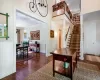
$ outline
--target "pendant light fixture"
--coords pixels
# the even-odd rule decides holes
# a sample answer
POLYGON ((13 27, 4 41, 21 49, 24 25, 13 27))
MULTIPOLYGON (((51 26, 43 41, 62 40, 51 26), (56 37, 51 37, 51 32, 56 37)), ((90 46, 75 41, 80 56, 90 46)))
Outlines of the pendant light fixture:
POLYGON ((39 13, 42 17, 46 17, 48 14, 48 5, 47 0, 33 0, 29 2, 29 7, 30 9, 34 14, 37 10, 39 13))

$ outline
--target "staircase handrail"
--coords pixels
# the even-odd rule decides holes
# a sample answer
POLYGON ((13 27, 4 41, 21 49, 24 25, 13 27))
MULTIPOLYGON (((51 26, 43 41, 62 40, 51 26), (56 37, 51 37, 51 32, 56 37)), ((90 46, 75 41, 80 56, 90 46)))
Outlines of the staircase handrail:
POLYGON ((68 34, 72 34, 74 25, 73 27, 69 26, 67 33, 65 37, 66 37, 65 40, 66 41, 68 37, 68 34))
POLYGON ((67 33, 65 37, 65 42, 68 36, 69 30, 70 32, 70 25, 67 32, 67 33))

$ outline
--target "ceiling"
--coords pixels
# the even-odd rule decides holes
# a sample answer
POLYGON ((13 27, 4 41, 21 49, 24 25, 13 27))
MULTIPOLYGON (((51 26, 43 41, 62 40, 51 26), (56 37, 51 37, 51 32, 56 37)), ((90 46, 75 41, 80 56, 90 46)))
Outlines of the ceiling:
POLYGON ((80 11, 81 5, 80 7, 81 3, 81 0, 65 0, 69 7, 69 8, 73 15, 75 13, 80 13, 80 11))
MULTIPOLYGON (((28 25, 28 27, 40 24, 40 25, 44 23, 43 22, 36 19, 23 13, 19 11, 16 11, 16 26, 19 27, 27 27, 28 25)), ((75 13, 79 13, 80 11, 80 0, 65 0, 69 7, 70 11, 74 14, 75 13)))
POLYGON ((35 25, 39 25, 43 24, 43 22, 36 19, 21 12, 17 11, 16 12, 16 26, 19 27, 31 27, 35 25))

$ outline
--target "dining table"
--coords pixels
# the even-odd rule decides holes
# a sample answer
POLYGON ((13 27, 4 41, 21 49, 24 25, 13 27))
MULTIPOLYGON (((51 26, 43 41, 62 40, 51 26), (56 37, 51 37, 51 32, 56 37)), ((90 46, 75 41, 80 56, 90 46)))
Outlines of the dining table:
POLYGON ((28 59, 28 46, 24 46, 20 45, 18 46, 16 46, 16 53, 18 58, 18 52, 19 50, 22 55, 23 53, 23 60, 26 52, 27 57, 28 59), (22 52, 21 53, 21 51, 22 51, 22 52))

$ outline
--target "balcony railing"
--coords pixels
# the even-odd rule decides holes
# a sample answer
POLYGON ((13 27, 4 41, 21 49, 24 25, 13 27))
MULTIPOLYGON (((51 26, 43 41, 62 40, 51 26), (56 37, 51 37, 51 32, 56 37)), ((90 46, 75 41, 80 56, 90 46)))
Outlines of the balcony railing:
POLYGON ((53 10, 53 17, 55 17, 65 14, 72 24, 77 25, 75 24, 80 24, 80 15, 78 14, 73 14, 73 16, 68 6, 65 1, 62 1, 52 6, 53 10))
POLYGON ((72 16, 72 15, 70 11, 68 6, 65 1, 61 1, 63 2, 60 2, 52 6, 53 10, 53 17, 59 16, 64 14, 68 15, 71 20, 72 16))

